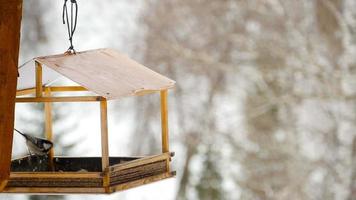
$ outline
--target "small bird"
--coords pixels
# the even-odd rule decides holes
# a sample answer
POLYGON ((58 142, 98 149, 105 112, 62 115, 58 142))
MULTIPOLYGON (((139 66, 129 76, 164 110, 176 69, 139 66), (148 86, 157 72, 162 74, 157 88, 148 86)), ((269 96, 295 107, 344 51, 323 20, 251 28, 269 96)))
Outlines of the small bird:
POLYGON ((13 129, 17 132, 23 136, 26 140, 26 144, 28 148, 30 155, 33 153, 40 156, 48 154, 48 153, 53 146, 53 144, 51 141, 44 139, 35 137, 21 132, 16 129, 13 129))

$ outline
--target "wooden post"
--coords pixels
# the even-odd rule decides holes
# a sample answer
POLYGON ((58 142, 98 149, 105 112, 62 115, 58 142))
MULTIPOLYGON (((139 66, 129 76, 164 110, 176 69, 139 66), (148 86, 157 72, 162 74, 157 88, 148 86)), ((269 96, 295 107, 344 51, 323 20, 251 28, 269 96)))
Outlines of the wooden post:
POLYGON ((109 192, 109 187, 110 183, 108 169, 109 171, 109 155, 108 136, 108 131, 107 112, 107 101, 108 100, 104 99, 100 101, 100 106, 101 126, 101 139, 102 159, 102 171, 104 172, 103 181, 103 186, 105 187, 105 191, 108 192, 109 192))
POLYGON ((167 100, 168 96, 168 92, 167 90, 163 90, 160 92, 161 102, 161 117, 162 135, 162 152, 164 153, 169 152, 169 145, 168 126, 168 104, 167 100))
POLYGON ((35 75, 36 81, 36 97, 42 97, 43 88, 42 87, 43 83, 42 85, 42 66, 39 62, 35 61, 36 71, 35 75))
POLYGON ((102 158, 102 170, 104 171, 109 165, 109 161, 108 154, 109 156, 108 143, 108 134, 107 115, 107 103, 106 99, 101 101, 100 102, 101 123, 101 140, 102 158))
POLYGON ((10 173, 10 169, 13 137, 14 119, 15 98, 16 92, 18 70, 17 72, 20 33, 22 10, 22 0, 0 0, 0 97, 0 151, 0 192, 3 190, 7 183, 10 173))
MULTIPOLYGON (((52 119, 52 103, 50 102, 46 102, 44 103, 45 117, 45 131, 47 140, 52 141, 53 143, 53 138, 52 119)), ((54 171, 53 159, 54 153, 54 148, 53 146, 49 153, 49 166, 52 171, 54 171)), ((46 87, 45 90, 45 96, 47 97, 51 97, 51 91, 49 87, 46 87)))
POLYGON ((104 98, 100 96, 65 96, 67 97, 61 96, 63 97, 29 97, 17 98, 15 99, 16 103, 31 103, 36 102, 40 103, 47 102, 87 102, 100 101, 104 98))

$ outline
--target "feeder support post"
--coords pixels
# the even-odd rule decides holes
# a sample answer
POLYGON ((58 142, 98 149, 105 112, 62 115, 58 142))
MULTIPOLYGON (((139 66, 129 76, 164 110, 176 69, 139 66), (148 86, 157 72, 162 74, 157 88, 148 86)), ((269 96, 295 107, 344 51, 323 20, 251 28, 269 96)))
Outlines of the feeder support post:
MULTIPOLYGON (((45 131, 47 140, 53 142, 53 138, 52 117, 52 103, 50 102, 46 102, 44 103, 45 117, 45 131)), ((49 153, 49 166, 52 171, 54 170, 53 160, 54 154, 54 147, 52 147, 49 153)), ((45 96, 47 97, 51 97, 51 91, 49 87, 46 87, 45 90, 45 96)))
POLYGON ((103 179, 103 186, 105 187, 105 191, 108 192, 109 192, 109 181, 110 183, 108 170, 109 164, 109 155, 108 136, 108 131, 107 112, 107 101, 104 97, 100 102, 101 130, 101 139, 102 159, 102 171, 104 172, 103 179))
POLYGON ((161 105, 161 117, 162 135, 162 152, 164 153, 169 152, 169 145, 168 126, 168 93, 167 89, 165 90, 160 91, 161 105))
POLYGON ((100 101, 100 105, 101 123, 101 140, 102 158, 102 170, 104 171, 109 165, 109 158, 108 137, 108 132, 107 113, 107 101, 108 100, 104 99, 100 101))
POLYGON ((36 74, 35 72, 36 84, 36 97, 42 97, 43 88, 42 87, 43 83, 42 85, 42 66, 39 62, 35 61, 35 64, 36 68, 35 66, 36 74))
POLYGON ((105 170, 109 165, 109 155, 108 128, 108 118, 107 107, 107 103, 106 99, 104 99, 100 101, 100 117, 101 135, 101 162, 102 170, 105 171, 105 170))
POLYGON ((0 74, 0 142, 0 192, 3 190, 7 183, 10 174, 10 170, 13 138, 14 118, 15 102, 18 71, 18 57, 20 37, 20 32, 22 12, 22 0, 0 0, 0 74))

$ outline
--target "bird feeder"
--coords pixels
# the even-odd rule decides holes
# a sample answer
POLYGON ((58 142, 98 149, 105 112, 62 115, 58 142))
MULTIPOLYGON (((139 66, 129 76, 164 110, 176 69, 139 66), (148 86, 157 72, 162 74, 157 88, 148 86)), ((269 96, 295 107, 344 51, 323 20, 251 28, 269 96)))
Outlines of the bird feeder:
MULTIPOLYGON (((45 103, 45 131, 47 140, 52 140, 52 127, 51 106, 52 102, 97 102, 100 107, 101 139, 101 157, 59 157, 55 156, 52 148, 45 162, 37 162, 35 169, 28 161, 36 162, 36 157, 31 155, 26 157, 12 160, 10 175, 6 186, 2 192, 9 193, 111 193, 172 177, 176 174, 171 170, 170 165, 171 158, 174 154, 169 152, 167 104, 167 90, 174 87, 175 82, 159 74, 112 49, 98 49, 71 54, 64 54, 33 58, 36 66, 32 66, 34 84, 18 84, 16 103, 45 103), (127 96, 134 96, 145 95, 151 93, 160 93, 161 108, 162 142, 162 153, 145 157, 110 157, 108 145, 107 101, 127 96), (55 75, 43 72, 49 69, 66 77, 80 85, 81 86, 50 86, 49 82, 55 75), (81 91, 90 91, 97 95, 87 96, 57 96, 53 93, 68 92, 75 94, 81 91)), ((27 72, 20 69, 20 75, 19 82, 23 78, 22 74, 27 72)))

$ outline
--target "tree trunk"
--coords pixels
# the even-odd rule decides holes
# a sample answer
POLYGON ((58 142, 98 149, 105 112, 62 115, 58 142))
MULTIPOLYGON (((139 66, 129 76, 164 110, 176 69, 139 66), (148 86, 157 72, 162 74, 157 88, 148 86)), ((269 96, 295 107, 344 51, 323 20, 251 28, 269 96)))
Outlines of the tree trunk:
POLYGON ((16 93, 17 79, 18 71, 17 73, 20 32, 22 11, 22 0, 0 0, 0 42, 1 40, 0 50, 0 122, 0 192, 6 186, 10 171, 11 156, 13 135, 15 99, 16 93))

